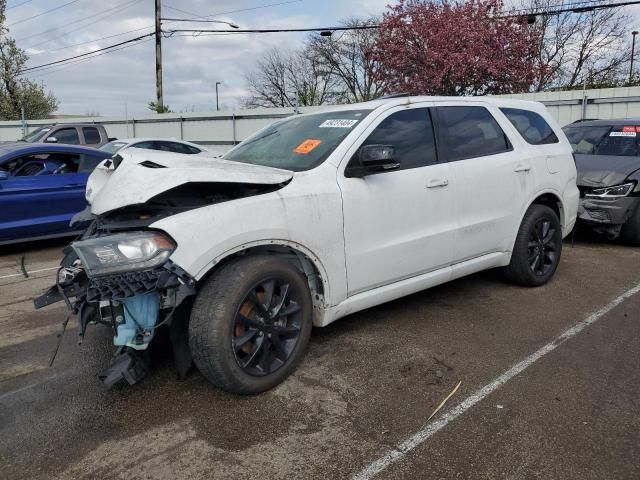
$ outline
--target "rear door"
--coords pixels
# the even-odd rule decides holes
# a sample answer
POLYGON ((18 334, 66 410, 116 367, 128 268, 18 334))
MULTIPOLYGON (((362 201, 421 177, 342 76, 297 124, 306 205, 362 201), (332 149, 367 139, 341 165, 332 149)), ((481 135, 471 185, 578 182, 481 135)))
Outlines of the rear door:
POLYGON ((496 109, 480 102, 449 102, 437 104, 434 113, 437 120, 438 140, 445 160, 449 162, 456 187, 455 204, 455 216, 456 222, 454 264, 491 253, 510 250, 514 229, 523 206, 534 185, 530 177, 531 159, 521 151, 516 151, 505 131, 511 130, 507 120, 496 114, 496 109))

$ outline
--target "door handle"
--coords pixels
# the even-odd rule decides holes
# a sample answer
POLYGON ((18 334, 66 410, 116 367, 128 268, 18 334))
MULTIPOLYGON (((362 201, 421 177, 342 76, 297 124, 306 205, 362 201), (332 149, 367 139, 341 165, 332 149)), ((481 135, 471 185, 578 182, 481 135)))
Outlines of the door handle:
POLYGON ((449 185, 449 183, 448 179, 444 178, 439 178, 441 179, 433 179, 428 182, 427 187, 428 188, 434 188, 445 187, 449 185))
POLYGON ((529 164, 523 163, 517 163, 514 168, 514 172, 528 172, 531 170, 531 166, 529 164))

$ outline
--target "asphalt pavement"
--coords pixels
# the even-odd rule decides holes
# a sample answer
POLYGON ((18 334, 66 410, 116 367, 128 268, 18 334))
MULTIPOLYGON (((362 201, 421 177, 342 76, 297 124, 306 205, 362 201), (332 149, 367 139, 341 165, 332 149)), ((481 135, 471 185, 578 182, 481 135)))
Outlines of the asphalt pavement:
POLYGON ((50 284, 63 242, 0 249, 0 479, 282 479, 416 478, 509 479, 640 479, 640 292, 612 305, 612 301, 640 284, 640 250, 596 239, 579 239, 573 247, 566 243, 556 279, 543 288, 529 289, 508 285, 496 270, 479 274, 350 316, 312 334, 308 353, 302 367, 280 387, 257 397, 239 397, 216 390, 196 370, 184 381, 176 381, 171 358, 162 348, 155 355, 153 372, 139 385, 106 391, 95 376, 108 363, 113 350, 108 329, 91 326, 83 345, 77 345, 76 326, 72 320, 52 368, 48 366, 66 310, 59 304, 34 312, 30 299, 50 284), (495 387, 495 380, 589 317, 596 320, 495 387), (460 381, 462 385, 430 423, 426 420, 460 381), (451 413, 481 390, 487 394, 467 408, 451 413), (435 421, 445 425, 425 436, 435 421), (406 449, 407 439, 421 439, 406 449))

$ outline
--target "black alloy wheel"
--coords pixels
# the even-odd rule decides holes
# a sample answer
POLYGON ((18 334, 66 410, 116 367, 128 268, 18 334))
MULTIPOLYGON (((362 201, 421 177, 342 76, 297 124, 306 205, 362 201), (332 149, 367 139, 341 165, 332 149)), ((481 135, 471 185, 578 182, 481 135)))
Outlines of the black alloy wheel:
POLYGON ((285 364, 295 349, 301 332, 302 316, 299 294, 286 280, 279 278, 269 278, 253 286, 246 294, 235 316, 235 320, 232 326, 232 346, 236 361, 242 370, 253 376, 264 376, 275 372, 285 364))
POLYGON ((532 204, 525 214, 515 240, 509 265, 504 269, 507 279, 516 284, 531 287, 536 287, 544 285, 554 276, 560 261, 562 249, 562 228, 557 213, 547 205, 532 204))
POLYGON ((551 219, 544 216, 537 219, 531 231, 528 246, 528 262, 531 269, 536 276, 544 276, 548 274, 551 269, 555 268, 557 257, 557 240, 556 229, 551 219))
POLYGON ((292 261, 272 255, 247 255, 230 261, 222 266, 203 283, 194 301, 189 324, 189 344, 194 362, 202 374, 215 385, 229 392, 241 394, 259 394, 278 385, 294 372, 303 359, 312 329, 313 319, 313 305, 308 280, 304 272, 292 261))

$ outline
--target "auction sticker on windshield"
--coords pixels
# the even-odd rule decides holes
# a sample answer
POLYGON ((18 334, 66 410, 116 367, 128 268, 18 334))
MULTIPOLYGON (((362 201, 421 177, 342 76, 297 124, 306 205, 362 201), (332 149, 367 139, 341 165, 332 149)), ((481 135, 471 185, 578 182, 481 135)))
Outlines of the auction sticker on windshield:
POLYGON ((304 155, 308 154, 320 145, 322 142, 321 140, 313 139, 308 139, 304 141, 294 149, 294 152, 300 154, 304 154, 304 155))
POLYGON ((636 137, 636 132, 622 131, 618 131, 616 132, 611 132, 609 136, 614 137, 636 137))
POLYGON ((335 119, 331 120, 327 120, 320 125, 320 128, 351 128, 358 123, 358 120, 340 119, 335 119))

